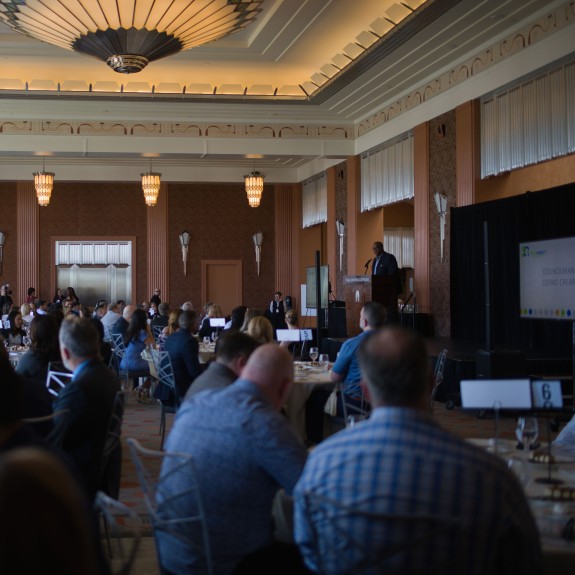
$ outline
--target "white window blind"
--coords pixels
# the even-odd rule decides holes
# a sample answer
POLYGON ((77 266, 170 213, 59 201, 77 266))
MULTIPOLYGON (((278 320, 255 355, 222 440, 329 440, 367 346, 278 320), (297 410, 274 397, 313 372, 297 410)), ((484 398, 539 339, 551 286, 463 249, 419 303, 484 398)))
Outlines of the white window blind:
POLYGON ((414 177, 413 136, 410 132, 397 139, 362 154, 361 161, 361 212, 412 198, 414 195, 414 177))
POLYGON ((388 228, 386 227, 384 231, 384 250, 392 254, 396 257, 399 268, 414 268, 414 228, 388 228))
POLYGON ((575 151, 575 64, 573 62, 534 77, 524 80, 502 90, 484 97, 481 102, 481 174, 483 178, 571 153, 575 151))
POLYGON ((327 179, 324 173, 319 176, 303 182, 302 195, 302 211, 303 213, 302 224, 304 228, 328 221, 327 220, 327 179))
POLYGON ((75 241, 56 241, 55 265, 132 265, 132 241, 108 242, 93 241, 89 242, 75 241))

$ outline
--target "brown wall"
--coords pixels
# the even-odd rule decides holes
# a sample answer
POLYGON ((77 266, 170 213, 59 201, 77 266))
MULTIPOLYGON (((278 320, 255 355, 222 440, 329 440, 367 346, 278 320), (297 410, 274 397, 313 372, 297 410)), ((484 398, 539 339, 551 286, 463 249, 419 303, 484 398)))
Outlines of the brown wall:
POLYGON ((274 213, 274 186, 265 186, 261 203, 258 208, 249 208, 243 186, 239 184, 200 184, 170 184, 168 191, 168 231, 170 303, 177 304, 190 299, 197 310, 202 306, 200 276, 201 260, 242 260, 244 306, 265 308, 271 300, 276 289, 274 263, 275 254, 274 213), (188 274, 184 276, 179 234, 185 229, 191 234, 188 256, 188 274), (263 233, 260 276, 257 275, 254 245, 252 235, 259 231, 263 233))
POLYGON ((511 172, 482 180, 478 179, 476 183, 476 203, 522 194, 529 191, 538 191, 575 182, 575 153, 568 156, 515 170, 511 172))
POLYGON ((5 233, 6 237, 3 252, 3 260, 2 269, 0 275, 0 285, 7 283, 12 285, 14 303, 19 303, 14 296, 19 290, 19 286, 17 286, 17 231, 17 203, 16 184, 12 182, 0 182, 0 230, 5 233))

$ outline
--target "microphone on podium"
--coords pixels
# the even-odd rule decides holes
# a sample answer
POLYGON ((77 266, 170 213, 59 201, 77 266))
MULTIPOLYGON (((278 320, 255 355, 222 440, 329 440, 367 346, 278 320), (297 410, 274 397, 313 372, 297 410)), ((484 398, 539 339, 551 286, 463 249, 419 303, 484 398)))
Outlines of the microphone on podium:
POLYGON ((366 274, 368 269, 369 264, 372 262, 372 258, 370 258, 365 264, 365 269, 364 274, 366 274))

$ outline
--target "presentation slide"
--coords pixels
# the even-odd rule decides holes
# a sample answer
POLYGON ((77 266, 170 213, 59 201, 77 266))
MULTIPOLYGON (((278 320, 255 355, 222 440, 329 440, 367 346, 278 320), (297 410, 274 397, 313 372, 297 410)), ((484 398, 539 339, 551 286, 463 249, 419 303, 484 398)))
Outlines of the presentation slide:
POLYGON ((519 247, 520 269, 520 296, 521 318, 569 320, 573 321, 575 317, 575 237, 520 243, 519 247))

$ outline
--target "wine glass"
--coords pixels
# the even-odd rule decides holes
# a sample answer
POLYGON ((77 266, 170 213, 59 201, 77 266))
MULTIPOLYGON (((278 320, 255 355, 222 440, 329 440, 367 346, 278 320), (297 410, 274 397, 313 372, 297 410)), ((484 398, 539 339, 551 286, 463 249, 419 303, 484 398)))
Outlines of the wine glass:
POLYGON ((319 354, 319 349, 316 347, 311 347, 310 350, 309 354, 312 361, 317 361, 319 354))
POLYGON ((329 367, 329 355, 327 354, 320 354, 319 357, 319 361, 325 371, 327 371, 329 367))
POLYGON ((532 447, 535 443, 538 437, 538 423, 536 417, 519 417, 517 421, 516 434, 518 440, 525 449, 532 449, 532 447))
POLYGON ((210 342, 210 337, 208 336, 204 336, 203 338, 203 342, 204 346, 208 346, 210 342))

